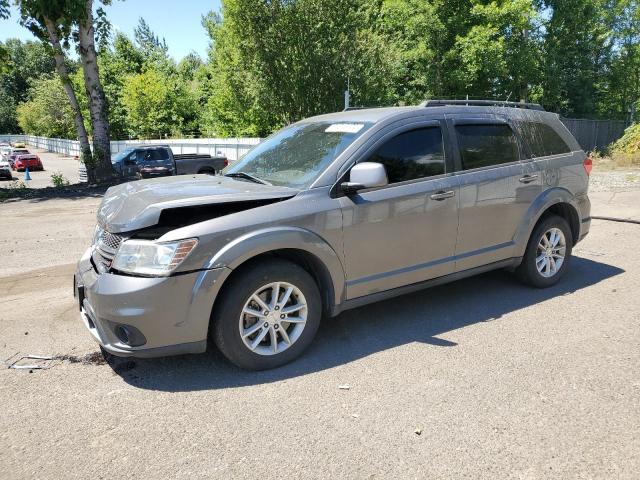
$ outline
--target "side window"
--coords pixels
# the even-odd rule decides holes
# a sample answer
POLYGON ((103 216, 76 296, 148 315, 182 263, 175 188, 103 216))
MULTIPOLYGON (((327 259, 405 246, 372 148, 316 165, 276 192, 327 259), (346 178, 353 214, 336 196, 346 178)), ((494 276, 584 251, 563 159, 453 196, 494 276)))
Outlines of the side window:
POLYGON ((529 146, 533 157, 539 157, 569 153, 571 150, 560 136, 551 126, 544 123, 532 122, 524 122, 522 129, 523 137, 529 146))
POLYGON ((519 152, 516 138, 510 127, 505 124, 470 124, 468 125, 456 125, 456 130, 462 163, 463 170, 485 167, 519 161, 519 152))
POLYGON ((426 127, 402 133, 385 142, 367 161, 384 164, 388 177, 389 183, 395 183, 443 174, 445 173, 445 161, 442 134, 440 127, 426 127))

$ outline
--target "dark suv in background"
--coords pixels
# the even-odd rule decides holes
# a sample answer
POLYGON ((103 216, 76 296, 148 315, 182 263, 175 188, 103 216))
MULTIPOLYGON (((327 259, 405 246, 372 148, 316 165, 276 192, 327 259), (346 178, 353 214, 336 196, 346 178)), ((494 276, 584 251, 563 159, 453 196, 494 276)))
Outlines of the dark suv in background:
POLYGON ((79 262, 75 282, 81 315, 92 336, 109 352, 125 356, 151 356, 203 352, 210 337, 227 359, 246 369, 264 369, 284 364, 299 355, 313 340, 323 314, 330 317, 350 308, 498 268, 512 269, 523 282, 538 288, 555 285, 569 268, 572 249, 590 230, 590 203, 587 194, 591 161, 555 114, 547 113, 539 105, 498 102, 427 101, 420 106, 354 110, 305 119, 283 129, 262 142, 220 176, 170 177, 134 182, 109 188, 99 209, 95 240, 79 262))

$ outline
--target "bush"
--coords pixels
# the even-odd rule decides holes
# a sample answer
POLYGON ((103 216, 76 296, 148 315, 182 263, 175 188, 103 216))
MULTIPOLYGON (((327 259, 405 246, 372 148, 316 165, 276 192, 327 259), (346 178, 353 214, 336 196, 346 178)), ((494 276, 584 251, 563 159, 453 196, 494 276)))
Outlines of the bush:
POLYGON ((61 172, 55 172, 51 174, 51 179, 54 186, 59 188, 62 187, 67 186, 70 184, 69 180, 64 177, 61 172))
POLYGON ((612 158, 618 166, 640 166, 640 123, 635 123, 626 129, 623 137, 611 145, 610 149, 612 158))

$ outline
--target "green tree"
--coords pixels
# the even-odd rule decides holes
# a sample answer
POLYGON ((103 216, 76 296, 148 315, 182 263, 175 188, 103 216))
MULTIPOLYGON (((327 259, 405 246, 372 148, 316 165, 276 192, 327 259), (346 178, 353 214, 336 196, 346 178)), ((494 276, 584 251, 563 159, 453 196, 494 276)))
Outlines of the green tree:
POLYGON ((66 93, 59 78, 51 76, 43 76, 38 79, 32 80, 27 93, 28 99, 17 107, 18 122, 23 131, 28 134, 58 138, 76 138, 76 128, 74 122, 74 114, 68 102, 66 93))
POLYGON ((129 123, 131 135, 138 137, 154 138, 180 131, 183 119, 178 115, 179 107, 178 98, 181 92, 174 89, 169 78, 161 71, 153 68, 149 68, 140 74, 130 76, 124 83, 122 100, 127 112, 127 118, 129 123))
POLYGON ((610 38, 611 24, 609 0, 548 0, 545 5, 552 11, 546 26, 546 32, 544 40, 544 56, 543 103, 546 108, 570 116, 591 116, 596 112, 600 93, 598 86, 606 77, 608 62, 612 55, 610 38))
POLYGON ((230 0, 223 3, 222 16, 212 15, 205 18, 205 24, 211 36, 213 47, 210 54, 212 93, 207 106, 207 127, 223 134, 263 135, 278 127, 308 116, 342 109, 343 92, 350 83, 354 101, 362 105, 377 104, 387 101, 388 63, 384 61, 385 47, 367 26, 367 8, 370 3, 363 0, 309 0, 264 2, 260 0, 230 0))
POLYGON ((55 69, 55 63, 50 53, 41 42, 29 41, 25 42, 15 39, 9 39, 4 43, 5 67, 4 72, 0 72, 0 133, 16 133, 20 131, 17 121, 16 108, 19 103, 25 101, 27 97, 27 91, 30 79, 37 78, 44 74, 51 74, 55 69))

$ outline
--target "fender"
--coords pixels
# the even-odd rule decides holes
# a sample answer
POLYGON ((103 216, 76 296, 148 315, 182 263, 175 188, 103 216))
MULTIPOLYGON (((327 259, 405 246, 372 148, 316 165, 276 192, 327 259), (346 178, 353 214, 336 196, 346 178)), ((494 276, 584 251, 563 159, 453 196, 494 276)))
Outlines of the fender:
POLYGON ((572 193, 566 189, 561 187, 554 187, 543 192, 532 202, 517 230, 514 238, 515 250, 515 256, 520 257, 524 256, 527 244, 534 228, 539 219, 546 210, 555 204, 564 203, 571 205, 578 216, 579 220, 579 226, 581 225, 580 210, 572 193))
POLYGON ((334 249, 323 239, 318 235, 308 230, 297 227, 271 227, 247 233, 235 239, 227 244, 214 255, 206 266, 207 269, 212 269, 226 267, 232 270, 238 267, 246 261, 260 254, 281 249, 291 249, 304 251, 314 256, 319 262, 323 264, 330 278, 333 287, 332 304, 330 308, 341 303, 343 299, 346 279, 343 265, 334 249))

